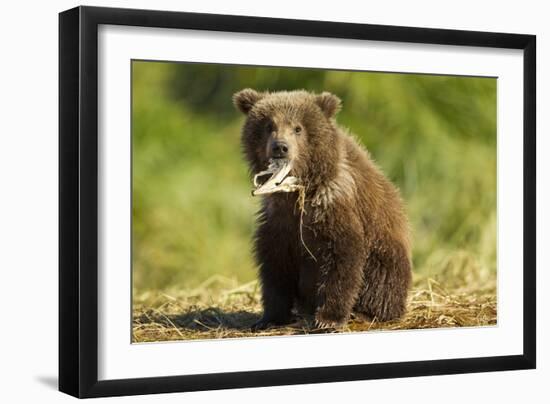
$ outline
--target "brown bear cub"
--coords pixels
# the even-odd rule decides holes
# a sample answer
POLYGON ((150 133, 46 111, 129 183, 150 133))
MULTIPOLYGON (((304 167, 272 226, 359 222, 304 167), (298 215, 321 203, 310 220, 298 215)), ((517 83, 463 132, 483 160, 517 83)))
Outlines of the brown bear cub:
POLYGON ((234 105, 247 116, 242 132, 242 145, 257 187, 253 194, 263 196, 255 239, 255 250, 262 290, 263 316, 254 326, 256 330, 293 321, 293 309, 306 318, 314 317, 316 327, 331 328, 343 326, 353 314, 384 322, 404 315, 411 278, 411 252, 408 223, 399 193, 373 161, 366 150, 349 134, 337 125, 334 118, 341 105, 339 97, 325 92, 318 95, 304 91, 278 92, 260 92, 245 88, 233 96, 234 105))

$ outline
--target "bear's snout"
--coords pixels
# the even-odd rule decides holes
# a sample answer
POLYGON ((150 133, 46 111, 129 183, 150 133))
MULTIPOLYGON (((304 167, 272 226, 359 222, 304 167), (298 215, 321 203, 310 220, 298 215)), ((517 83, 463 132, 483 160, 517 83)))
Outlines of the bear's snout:
POLYGON ((271 158, 287 158, 289 153, 289 146, 286 142, 278 140, 271 142, 270 153, 271 151, 271 158))

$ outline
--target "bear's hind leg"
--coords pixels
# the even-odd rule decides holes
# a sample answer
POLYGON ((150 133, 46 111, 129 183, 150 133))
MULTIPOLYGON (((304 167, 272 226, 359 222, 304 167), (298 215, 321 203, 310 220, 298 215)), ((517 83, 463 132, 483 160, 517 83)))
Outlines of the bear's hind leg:
POLYGON ((364 273, 364 284, 358 300, 355 305, 354 310, 355 312, 372 320, 383 321, 395 320, 403 316, 406 310, 407 298, 408 292, 411 282, 411 266, 410 261, 403 247, 399 245, 390 252, 382 253, 378 251, 371 254, 367 262, 364 273))

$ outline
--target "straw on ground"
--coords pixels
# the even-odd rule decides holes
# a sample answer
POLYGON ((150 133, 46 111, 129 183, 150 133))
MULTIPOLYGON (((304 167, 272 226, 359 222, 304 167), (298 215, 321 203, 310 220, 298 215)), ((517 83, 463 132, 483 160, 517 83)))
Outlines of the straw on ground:
MULTIPOLYGON (((305 321, 298 321, 290 327, 275 327, 255 333, 249 327, 261 317, 260 292, 256 281, 240 285, 236 281, 222 277, 216 276, 209 279, 197 288, 185 291, 147 292, 134 296, 133 319, 133 342, 149 342, 175 340, 225 338, 303 334, 326 332, 314 328, 305 321)), ((497 308, 496 289, 494 284, 488 284, 473 290, 463 287, 456 287, 450 290, 434 280, 428 278, 416 281, 410 294, 407 313, 402 319, 388 322, 379 322, 374 319, 365 319, 353 318, 340 330, 333 330, 328 332, 341 332, 383 330, 418 329, 449 327, 464 327, 497 325, 497 308)))

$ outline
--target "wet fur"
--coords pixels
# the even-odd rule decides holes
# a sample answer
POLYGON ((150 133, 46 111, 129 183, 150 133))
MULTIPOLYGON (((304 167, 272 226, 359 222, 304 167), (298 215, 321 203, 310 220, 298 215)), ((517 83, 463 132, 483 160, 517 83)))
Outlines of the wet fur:
POLYGON ((407 296, 411 281, 411 259, 408 223, 398 191, 383 174, 370 157, 367 151, 349 134, 335 123, 334 116, 340 107, 340 100, 332 94, 325 93, 318 95, 303 91, 262 93, 247 89, 235 94, 234 103, 247 117, 242 133, 242 146, 253 175, 267 167, 266 139, 262 132, 266 120, 274 119, 281 127, 299 122, 304 127, 305 135, 294 142, 294 169, 292 175, 299 177, 306 188, 306 197, 302 221, 303 240, 315 258, 306 251, 300 236, 300 211, 296 194, 277 193, 264 197, 258 217, 258 226, 255 237, 255 256, 259 266, 264 314, 257 326, 261 328, 272 324, 277 325, 291 321, 293 307, 303 315, 313 315, 318 326, 333 327, 344 324, 353 312, 371 319, 383 321, 399 318, 405 313, 407 296))

